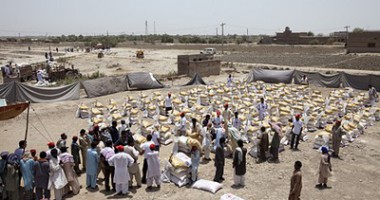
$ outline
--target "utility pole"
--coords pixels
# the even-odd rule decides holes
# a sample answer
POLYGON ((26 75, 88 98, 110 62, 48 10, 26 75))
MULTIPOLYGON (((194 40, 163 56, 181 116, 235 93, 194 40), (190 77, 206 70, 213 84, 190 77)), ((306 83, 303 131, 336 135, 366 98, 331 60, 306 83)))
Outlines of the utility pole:
POLYGON ((247 38, 249 34, 248 29, 248 27, 246 31, 247 33, 247 38))
POLYGON ((222 30, 222 54, 224 54, 224 26, 227 24, 223 23, 221 24, 222 30))
POLYGON ((154 35, 156 35, 156 24, 154 20, 154 35))
POLYGON ((148 35, 148 22, 149 21, 145 20, 145 35, 148 35))
POLYGON ((216 28, 216 36, 218 36, 218 28, 216 28))
POLYGON ((343 27, 346 29, 346 46, 345 44, 346 48, 347 50, 348 44, 348 32, 349 34, 348 30, 350 27, 351 26, 347 25, 343 27))

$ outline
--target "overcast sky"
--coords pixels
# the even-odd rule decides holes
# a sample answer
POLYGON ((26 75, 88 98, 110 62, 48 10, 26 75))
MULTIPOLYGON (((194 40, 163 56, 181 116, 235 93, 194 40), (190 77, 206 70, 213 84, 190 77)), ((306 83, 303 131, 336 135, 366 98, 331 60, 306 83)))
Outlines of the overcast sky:
POLYGON ((373 30, 380 30, 380 0, 374 0, 186 0, 82 0, 1 0, 0 13, 0 35, 4 36, 33 35, 44 35, 81 34, 85 35, 110 34, 145 34, 145 20, 148 20, 148 33, 153 35, 155 21, 157 34, 199 34, 212 35, 216 34, 216 28, 221 35, 221 23, 225 22, 225 34, 246 34, 248 29, 249 34, 268 34, 273 35, 277 32, 283 31, 286 25, 294 31, 311 31, 317 34, 321 32, 325 34, 336 31, 343 31, 345 25, 351 26, 351 30, 356 27, 373 30))

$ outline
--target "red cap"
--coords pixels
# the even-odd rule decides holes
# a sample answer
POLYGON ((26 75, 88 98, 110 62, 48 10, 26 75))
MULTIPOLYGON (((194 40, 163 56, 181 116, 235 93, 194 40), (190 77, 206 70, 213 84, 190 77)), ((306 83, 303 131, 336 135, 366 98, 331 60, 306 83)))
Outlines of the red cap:
POLYGON ((51 142, 47 143, 48 147, 55 147, 55 143, 54 142, 51 142))
POLYGON ((181 112, 180 115, 180 116, 184 116, 185 114, 185 112, 181 112))
POLYGON ((336 124, 341 124, 341 120, 336 120, 336 124))
POLYGON ((217 115, 220 115, 221 113, 218 109, 216 112, 217 115))
POLYGON ((73 140, 76 139, 77 141, 78 137, 77 136, 73 136, 72 138, 73 140))
POLYGON ((30 152, 32 153, 36 153, 36 149, 31 149, 30 152))
POLYGON ((149 146, 152 151, 155 149, 155 145, 153 144, 152 144, 149 146))
POLYGON ((224 107, 228 107, 228 103, 226 103, 225 102, 224 107))
POLYGON ((295 117, 299 119, 301 116, 300 114, 296 114, 295 117))
POLYGON ((116 146, 116 149, 121 152, 122 151, 124 151, 124 146, 120 145, 116 146))

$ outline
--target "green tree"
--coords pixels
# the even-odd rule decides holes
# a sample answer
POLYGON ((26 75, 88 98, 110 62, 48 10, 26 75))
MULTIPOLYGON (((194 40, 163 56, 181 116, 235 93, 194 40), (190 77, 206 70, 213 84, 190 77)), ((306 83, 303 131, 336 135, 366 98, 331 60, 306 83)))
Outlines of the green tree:
POLYGON ((354 28, 352 32, 355 33, 360 33, 364 31, 364 29, 356 27, 357 28, 354 28))

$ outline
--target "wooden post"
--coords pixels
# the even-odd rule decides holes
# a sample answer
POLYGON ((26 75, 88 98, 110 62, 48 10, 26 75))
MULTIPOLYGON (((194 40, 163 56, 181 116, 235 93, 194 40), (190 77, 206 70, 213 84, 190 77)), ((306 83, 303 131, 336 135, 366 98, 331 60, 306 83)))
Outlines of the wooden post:
POLYGON ((27 117, 26 125, 25 136, 24 140, 27 141, 28 132, 29 118, 30 103, 31 102, 28 102, 27 117))

